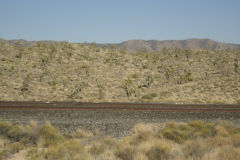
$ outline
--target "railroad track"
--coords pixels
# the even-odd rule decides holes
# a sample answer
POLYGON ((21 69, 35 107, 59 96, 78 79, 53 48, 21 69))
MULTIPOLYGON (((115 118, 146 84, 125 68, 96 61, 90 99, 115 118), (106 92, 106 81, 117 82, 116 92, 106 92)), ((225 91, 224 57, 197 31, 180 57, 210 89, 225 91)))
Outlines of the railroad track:
POLYGON ((0 111, 3 110, 115 110, 138 111, 147 111, 170 112, 240 112, 240 104, 181 104, 147 103, 96 103, 74 102, 34 102, 14 101, 0 101, 0 111))

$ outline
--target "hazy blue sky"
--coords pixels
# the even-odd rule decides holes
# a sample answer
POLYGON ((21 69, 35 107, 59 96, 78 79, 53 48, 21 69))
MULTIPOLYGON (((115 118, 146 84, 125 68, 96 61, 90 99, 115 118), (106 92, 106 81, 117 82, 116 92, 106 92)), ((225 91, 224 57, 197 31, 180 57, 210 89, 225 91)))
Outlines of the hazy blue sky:
POLYGON ((131 39, 144 39, 148 40, 152 39, 161 40, 196 38, 210 38, 222 42, 240 43, 240 0, 0 0, 0 37, 7 39, 45 40, 67 40, 71 42, 119 42, 131 39))

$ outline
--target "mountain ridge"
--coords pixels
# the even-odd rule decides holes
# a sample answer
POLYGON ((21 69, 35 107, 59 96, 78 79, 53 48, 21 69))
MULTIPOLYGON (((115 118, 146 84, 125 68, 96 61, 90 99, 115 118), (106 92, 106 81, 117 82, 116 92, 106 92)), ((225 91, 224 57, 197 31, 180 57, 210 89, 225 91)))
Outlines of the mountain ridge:
POLYGON ((191 49, 201 49, 218 50, 237 49, 239 49, 240 48, 240 44, 225 43, 219 42, 209 39, 188 39, 184 40, 165 40, 161 41, 155 40, 133 40, 125 41, 119 44, 118 47, 119 48, 123 47, 127 47, 127 50, 130 51, 136 51, 140 48, 141 49, 143 49, 149 52, 152 52, 161 50, 164 48, 172 48, 191 49))
MULTIPOLYGON (((207 39, 189 38, 191 39, 179 40, 140 40, 142 39, 129 40, 118 43, 97 43, 95 44, 99 47, 107 47, 109 48, 114 47, 118 49, 120 49, 125 48, 127 51, 132 52, 152 52, 159 51, 165 48, 170 48, 191 49, 198 49, 219 50, 226 50, 230 49, 231 50, 240 49, 240 44, 218 42, 211 39, 207 39)), ((6 42, 11 45, 15 44, 17 41, 27 46, 36 45, 40 42, 49 43, 58 43, 63 41, 44 40, 38 41, 28 41, 23 39, 13 40, 7 40, 0 38, 0 41, 6 42)), ((86 43, 89 44, 93 44, 91 43, 86 43)))

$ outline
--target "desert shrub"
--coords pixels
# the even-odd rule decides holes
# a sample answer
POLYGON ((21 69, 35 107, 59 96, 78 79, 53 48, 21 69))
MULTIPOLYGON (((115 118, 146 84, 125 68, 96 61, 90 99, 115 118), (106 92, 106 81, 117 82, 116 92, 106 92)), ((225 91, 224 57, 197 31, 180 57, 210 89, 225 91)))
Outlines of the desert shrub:
POLYGON ((11 129, 12 124, 11 123, 0 120, 0 134, 3 136, 7 136, 8 131, 11 129))
POLYGON ((7 133, 9 138, 12 140, 16 141, 20 141, 21 139, 25 137, 26 133, 23 126, 17 125, 12 125, 8 131, 7 133))
POLYGON ((15 142, 21 142, 21 143, 26 145, 27 144, 36 144, 37 138, 38 137, 37 132, 37 126, 35 126, 34 130, 31 126, 30 128, 31 125, 25 127, 20 125, 14 125, 8 122, 0 121, 0 135, 1 135, 15 142))
POLYGON ((80 142, 80 141, 75 139, 71 139, 60 144, 57 144, 49 146, 47 149, 43 150, 35 149, 30 149, 32 150, 28 151, 27 156, 29 160, 88 160, 90 157, 88 153, 86 151, 84 147, 80 142))
POLYGON ((116 147, 117 146, 117 142, 114 138, 108 136, 104 137, 101 141, 103 143, 109 148, 107 149, 112 149, 116 147))
POLYGON ((175 141, 177 143, 182 143, 183 141, 181 134, 178 130, 172 129, 164 129, 162 132, 162 133, 164 137, 164 138, 175 141))
POLYGON ((63 159, 62 155, 62 154, 64 154, 59 152, 60 147, 57 143, 56 145, 53 145, 48 148, 47 149, 43 154, 43 158, 46 160, 49 160, 60 159, 58 160, 63 159))
POLYGON ((134 149, 133 147, 128 144, 123 144, 119 146, 118 147, 117 151, 115 151, 115 153, 116 157, 117 157, 123 160, 132 160, 134 155, 135 150, 134 149))
POLYGON ((36 122, 31 120, 29 124, 23 127, 24 129, 24 135, 21 139, 20 142, 25 145, 33 145, 37 144, 37 142, 39 135, 38 136, 39 130, 40 128, 36 122))
POLYGON ((230 132, 231 135, 240 135, 240 127, 238 127, 231 129, 230 132))
POLYGON ((136 79, 140 76, 136 73, 135 73, 130 76, 135 79, 136 79))
POLYGON ((232 143, 231 140, 231 138, 227 137, 218 136, 214 136, 216 137, 208 138, 208 145, 212 147, 212 148, 216 148, 222 146, 228 145, 232 143))
POLYGON ((216 131, 214 127, 214 124, 208 123, 206 123, 202 121, 192 121, 187 123, 189 124, 188 125, 192 127, 194 131, 192 132, 194 132, 193 136, 196 137, 200 136, 203 137, 209 137, 214 136, 216 135, 216 131))
MULTIPOLYGON (((192 135, 192 131, 190 127, 188 125, 184 124, 177 124, 173 122, 168 122, 170 123, 167 123, 165 128, 162 130, 160 130, 160 136, 161 134, 164 138, 175 141, 177 143, 181 143, 185 140, 191 137, 192 135)), ((158 134, 159 136, 159 133, 158 134)))
POLYGON ((149 160, 168 160, 170 156, 169 154, 170 150, 170 148, 166 147, 168 146, 163 145, 160 143, 156 144, 155 144, 149 149, 151 150, 147 151, 147 156, 149 160))
POLYGON ((98 143, 94 143, 90 148, 90 149, 89 151, 92 155, 97 156, 101 154, 106 150, 107 146, 104 144, 98 143))
POLYGON ((47 123, 41 127, 39 133, 40 134, 40 138, 43 142, 44 146, 47 147, 51 145, 54 145, 62 141, 63 138, 59 131, 59 130, 54 127, 49 123, 47 123))
POLYGON ((233 123, 229 121, 221 120, 222 121, 217 121, 216 124, 217 125, 222 127, 226 129, 227 130, 229 130, 233 128, 234 127, 233 123))
POLYGON ((131 143, 136 144, 138 144, 145 141, 149 140, 150 136, 151 138, 152 133, 150 129, 147 125, 143 124, 136 124, 133 128, 132 130, 133 132, 131 143))
POLYGON ((208 146, 208 143, 202 139, 197 139, 195 140, 188 140, 184 143, 183 148, 183 150, 182 148, 184 154, 187 159, 201 159, 202 156, 211 150, 210 146, 208 146))
POLYGON ((146 99, 151 100, 157 96, 157 94, 155 93, 150 93, 152 94, 147 94, 142 96, 143 99, 146 99))
MULTIPOLYGON (((71 139, 73 140, 69 140, 62 144, 60 148, 59 149, 59 153, 61 157, 65 157, 62 159, 66 160, 64 159, 79 160, 87 160, 89 156, 86 151, 84 147, 80 142, 81 141, 77 140, 71 139)), ((53 145, 52 147, 54 147, 53 145)))
POLYGON ((215 127, 216 133, 218 136, 221 136, 225 137, 229 135, 229 133, 226 128, 222 127, 224 126, 216 125, 215 127))

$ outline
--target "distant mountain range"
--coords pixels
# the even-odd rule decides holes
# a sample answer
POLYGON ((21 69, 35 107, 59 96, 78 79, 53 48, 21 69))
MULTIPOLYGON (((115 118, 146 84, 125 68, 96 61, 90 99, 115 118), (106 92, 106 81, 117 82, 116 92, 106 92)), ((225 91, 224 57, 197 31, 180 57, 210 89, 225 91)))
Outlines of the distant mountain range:
MULTIPOLYGON (((171 48, 192 49, 204 49, 215 50, 240 49, 240 44, 223 43, 219 42, 209 39, 188 39, 184 40, 165 40, 161 41, 155 40, 130 40, 119 43, 114 44, 114 43, 101 44, 97 44, 97 46, 102 47, 104 46, 109 47, 115 46, 118 49, 122 48, 126 48, 128 51, 135 52, 140 49, 146 51, 150 52, 162 50, 164 48, 171 48)), ((18 40, 5 40, 0 38, 0 41, 4 41, 10 44, 14 44, 16 41, 20 41, 23 44, 28 46, 37 44, 37 42, 53 43, 57 43, 59 41, 27 41, 22 39, 18 40)))
POLYGON ((163 49, 164 48, 172 48, 191 49, 205 49, 214 50, 218 49, 221 50, 234 49, 238 49, 240 48, 240 44, 236 44, 224 43, 217 42, 210 39, 189 39, 185 40, 166 40, 162 41, 152 40, 145 41, 147 40, 131 40, 127 41, 117 44, 117 48, 126 47, 128 51, 135 51, 138 49, 144 49, 150 52, 154 51, 158 51, 163 49))

